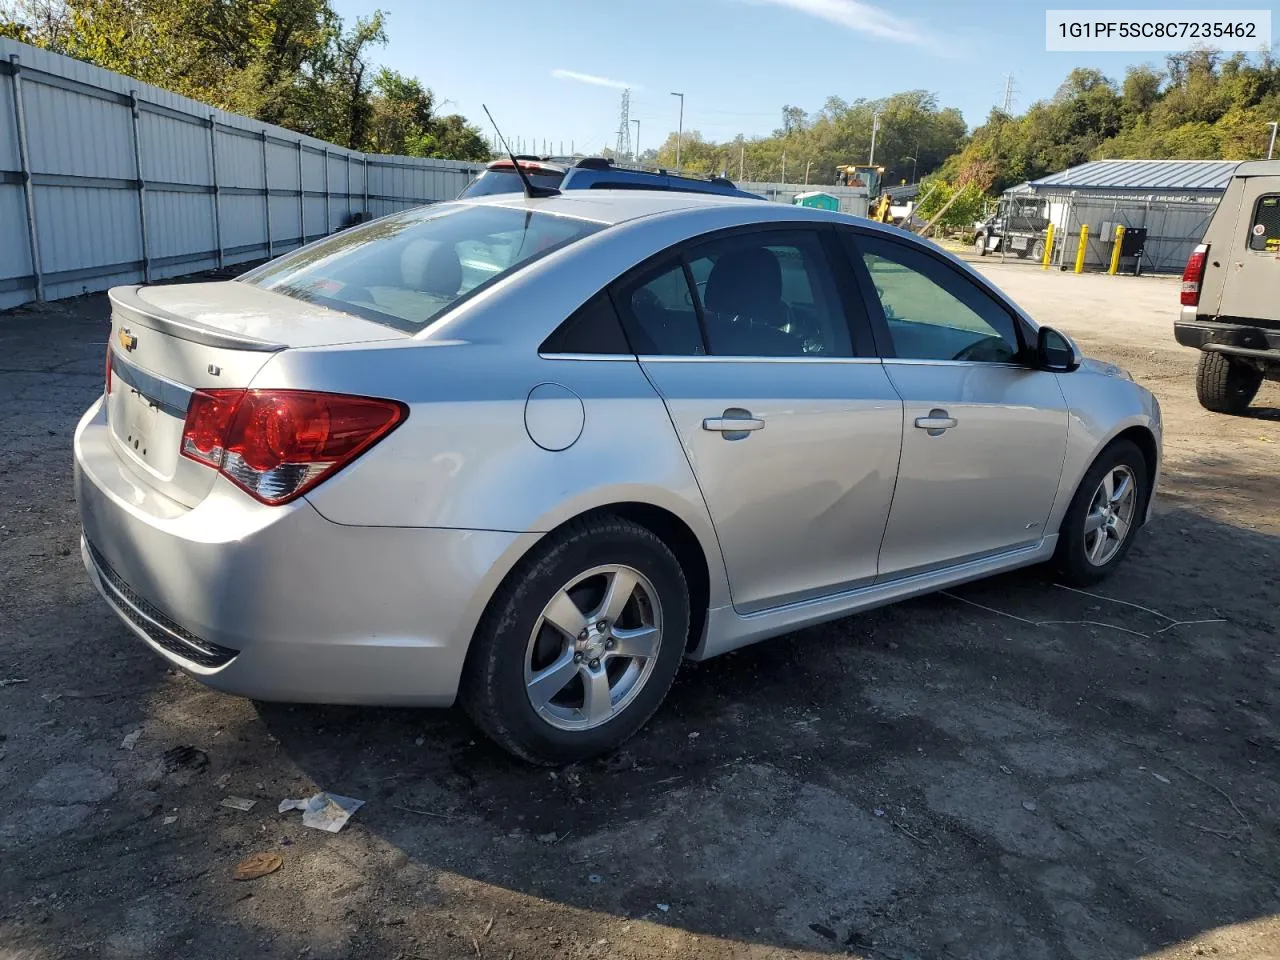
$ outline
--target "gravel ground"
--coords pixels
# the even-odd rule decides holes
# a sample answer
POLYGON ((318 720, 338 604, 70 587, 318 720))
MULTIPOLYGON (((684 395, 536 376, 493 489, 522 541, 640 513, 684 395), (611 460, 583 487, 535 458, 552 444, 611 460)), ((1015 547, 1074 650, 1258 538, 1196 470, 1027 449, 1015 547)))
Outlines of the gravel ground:
POLYGON ((1193 399, 1194 355, 1172 341, 1177 281, 1066 275, 984 262, 982 268, 1037 315, 1076 336, 1089 353, 1126 365, 1161 397, 1167 426, 1165 473, 1155 518, 1120 571, 1092 596, 1058 587, 1042 569, 1002 577, 792 635, 683 670, 662 712, 620 755, 556 772, 523 766, 488 744, 458 713, 271 705, 216 694, 166 667, 116 621, 83 575, 70 479, 70 439, 75 420, 101 388, 106 299, 98 296, 0 315, 0 909, 0 958, 375 958, 764 958, 848 954, 881 960, 1280 956, 1276 598, 1280 390, 1268 383, 1250 418, 1209 415, 1193 399), (323 788, 367 801, 340 834, 314 832, 276 804, 323 788), (235 881, 235 864, 259 850, 281 855, 283 868, 259 880, 235 881), (249 812, 219 805, 229 795, 257 800, 249 812))

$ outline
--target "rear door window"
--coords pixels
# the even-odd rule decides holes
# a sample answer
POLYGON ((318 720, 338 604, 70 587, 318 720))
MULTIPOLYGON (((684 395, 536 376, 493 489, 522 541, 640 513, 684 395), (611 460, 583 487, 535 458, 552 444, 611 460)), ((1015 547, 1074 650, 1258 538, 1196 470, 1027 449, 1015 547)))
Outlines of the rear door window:
POLYGON ((674 259, 620 286, 614 296, 635 354, 643 355, 692 356, 706 355, 697 312, 682 261, 674 259))
POLYGON ((689 267, 696 287, 711 354, 723 356, 850 357, 853 353, 849 327, 826 252, 817 233, 811 232, 745 234, 712 241, 689 252, 689 267))
POLYGON ((1250 226, 1250 234, 1248 244, 1250 250, 1276 253, 1280 253, 1280 194, 1262 195, 1258 200, 1250 226))
POLYGON ((454 204, 441 204, 396 214, 338 234, 246 273, 240 281, 348 313, 414 333, 461 301, 542 256, 602 229, 601 223, 501 206, 454 204))
POLYGON ((818 232, 786 230, 737 233, 706 241, 613 288, 614 298, 635 354, 654 356, 783 357, 822 359, 852 357, 854 350, 848 318, 828 253, 818 232))

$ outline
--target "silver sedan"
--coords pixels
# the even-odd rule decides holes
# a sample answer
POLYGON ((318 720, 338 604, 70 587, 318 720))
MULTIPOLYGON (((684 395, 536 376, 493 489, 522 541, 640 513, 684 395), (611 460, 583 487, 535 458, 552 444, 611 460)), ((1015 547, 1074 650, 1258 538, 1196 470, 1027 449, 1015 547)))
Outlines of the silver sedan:
POLYGON ((458 700, 481 728, 519 757, 552 764, 606 752, 636 732, 659 706, 684 658, 703 659, 802 627, 1017 567, 1052 561, 1069 583, 1091 583, 1114 570, 1146 520, 1160 464, 1161 422, 1156 399, 1117 368, 1082 359, 1068 337, 1036 323, 980 275, 937 248, 891 227, 804 207, 674 193, 588 191, 553 197, 496 196, 406 211, 329 237, 231 281, 114 289, 104 395, 84 414, 75 435, 76 482, 87 572, 119 617, 161 656, 214 688, 260 699, 444 707, 458 700))

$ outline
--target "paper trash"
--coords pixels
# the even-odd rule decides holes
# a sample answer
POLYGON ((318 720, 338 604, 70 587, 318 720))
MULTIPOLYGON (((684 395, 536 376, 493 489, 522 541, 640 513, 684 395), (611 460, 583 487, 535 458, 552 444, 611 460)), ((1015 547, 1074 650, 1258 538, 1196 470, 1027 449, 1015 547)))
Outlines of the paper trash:
POLYGON ((335 833, 340 831, 354 813, 365 804, 362 800, 336 795, 321 791, 308 799, 285 799, 279 804, 278 811, 282 813, 291 810, 303 810, 303 826, 335 833))

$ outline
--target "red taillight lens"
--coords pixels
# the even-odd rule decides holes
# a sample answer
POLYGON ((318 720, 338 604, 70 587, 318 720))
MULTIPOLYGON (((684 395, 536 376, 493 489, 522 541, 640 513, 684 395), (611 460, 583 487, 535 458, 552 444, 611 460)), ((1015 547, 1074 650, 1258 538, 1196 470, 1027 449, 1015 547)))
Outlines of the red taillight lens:
POLYGON ((108 341, 106 351, 105 365, 104 390, 105 395, 109 396, 112 389, 112 381, 113 377, 112 370, 112 360, 113 356, 110 341, 108 341))
POLYGON ((229 424, 237 406, 245 394, 243 389, 200 391, 194 393, 188 407, 181 448, 182 455, 217 468, 222 464, 229 424))
POLYGON ((1209 245, 1200 243, 1192 252, 1185 267, 1182 278, 1180 301, 1183 306, 1198 306, 1205 271, 1209 245))
POLYGON ((282 504, 297 497, 343 467, 396 427, 408 415, 405 406, 394 401, 316 392, 287 390, 214 390, 196 392, 189 406, 182 444, 182 455, 214 467, 257 499, 267 504, 282 504))

